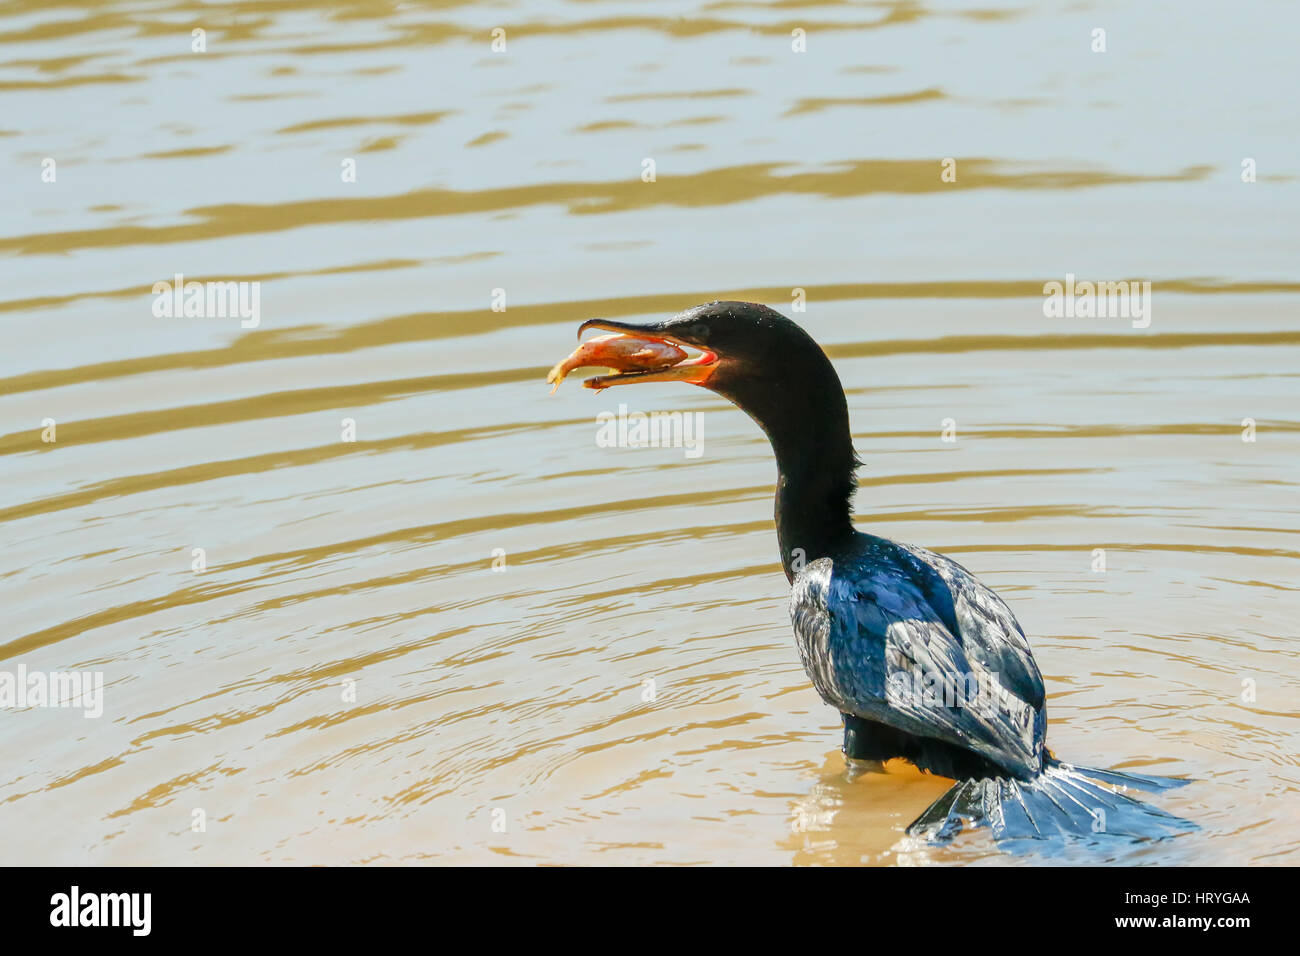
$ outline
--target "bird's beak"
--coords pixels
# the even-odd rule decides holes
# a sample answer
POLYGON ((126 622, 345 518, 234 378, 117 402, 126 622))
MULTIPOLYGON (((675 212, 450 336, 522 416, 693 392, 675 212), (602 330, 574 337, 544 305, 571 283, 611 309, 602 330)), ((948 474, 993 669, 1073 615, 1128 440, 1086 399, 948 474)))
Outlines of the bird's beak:
POLYGON ((717 367, 719 360, 715 353, 683 341, 663 331, 660 324, 639 325, 595 319, 591 319, 582 323, 578 331, 579 339, 588 328, 620 333, 639 340, 671 344, 679 348, 693 350, 700 353, 659 369, 623 372, 589 378, 582 383, 585 387, 600 390, 614 385, 659 382, 683 382, 704 386, 717 367))

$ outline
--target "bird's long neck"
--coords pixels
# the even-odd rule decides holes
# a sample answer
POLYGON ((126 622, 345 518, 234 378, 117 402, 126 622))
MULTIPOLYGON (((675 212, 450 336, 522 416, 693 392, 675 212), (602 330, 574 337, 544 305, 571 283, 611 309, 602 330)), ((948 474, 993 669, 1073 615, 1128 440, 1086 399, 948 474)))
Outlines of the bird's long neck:
POLYGON ((854 452, 845 397, 834 368, 818 349, 817 359, 795 379, 762 382, 762 386, 734 399, 756 421, 769 437, 777 460, 778 472, 775 513, 783 569, 791 582, 803 565, 830 554, 853 535, 851 499, 857 486, 855 471, 859 463, 854 452))
POLYGON ((856 487, 855 469, 857 464, 845 415, 841 434, 813 434, 809 440, 773 441, 778 464, 775 516, 783 569, 791 582, 803 565, 832 553, 853 534, 851 499, 856 487))

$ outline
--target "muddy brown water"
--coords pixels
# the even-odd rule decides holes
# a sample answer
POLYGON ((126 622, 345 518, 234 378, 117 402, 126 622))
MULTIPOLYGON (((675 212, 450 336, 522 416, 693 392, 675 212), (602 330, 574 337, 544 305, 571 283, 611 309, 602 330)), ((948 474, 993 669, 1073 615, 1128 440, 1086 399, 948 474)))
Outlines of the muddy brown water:
POLYGON ((688 3, 162 3, 13 1, 0 10, 0 530, 0 671, 103 674, 102 716, 49 705, 0 709, 0 843, 5 863, 1016 863, 977 835, 940 849, 909 844, 901 829, 947 786, 901 767, 850 781, 838 751, 838 721, 802 675, 790 632, 770 510, 775 464, 755 425, 709 392, 664 384, 591 394, 572 378, 552 398, 543 379, 588 316, 644 320, 720 296, 764 301, 800 319, 828 349, 847 388, 862 469, 859 527, 952 554, 1007 598, 1030 636, 1049 688, 1050 746, 1071 761, 1197 778, 1157 802, 1203 827, 1171 842, 1088 851, 1119 863, 1294 863, 1298 860, 1300 351, 1295 66, 1286 5, 1265 3, 1225 18, 1180 16, 1176 4, 1039 5, 688 3), (1044 316, 1043 284, 1077 279, 1152 281, 1150 320, 1044 316), (259 283, 259 318, 155 316, 155 282, 186 279, 259 283), (601 447, 596 416, 679 411, 700 427, 700 449, 601 447), (1093 28, 1107 29, 1107 52, 1091 51, 1093 28))

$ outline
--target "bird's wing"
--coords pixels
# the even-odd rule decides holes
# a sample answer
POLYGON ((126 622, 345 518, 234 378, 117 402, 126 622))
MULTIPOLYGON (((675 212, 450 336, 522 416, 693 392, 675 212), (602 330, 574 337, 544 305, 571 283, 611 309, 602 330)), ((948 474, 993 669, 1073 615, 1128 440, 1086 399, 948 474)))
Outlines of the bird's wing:
POLYGON ((988 662, 987 666, 1001 675, 1004 686, 1037 711, 1044 708, 1045 694, 1042 678, 1023 630, 1010 609, 1000 597, 962 566, 948 557, 917 547, 894 543, 932 604, 950 605, 956 628, 953 632, 960 638, 968 653, 975 653, 988 662))
POLYGON ((838 709, 920 737, 936 739, 970 750, 1015 773, 1035 775, 1042 767, 1045 726, 1042 681, 1022 633, 1003 603, 958 565, 930 565, 930 553, 894 545, 882 561, 843 562, 839 574, 829 557, 809 563, 796 577, 791 598, 791 616, 803 665, 823 699, 838 709))

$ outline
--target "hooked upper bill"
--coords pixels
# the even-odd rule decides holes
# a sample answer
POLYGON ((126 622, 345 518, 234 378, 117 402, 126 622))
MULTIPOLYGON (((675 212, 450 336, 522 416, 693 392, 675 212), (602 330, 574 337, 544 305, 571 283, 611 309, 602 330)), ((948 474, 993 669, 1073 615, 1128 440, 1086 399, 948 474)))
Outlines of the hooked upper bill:
POLYGON ((686 350, 693 347, 666 334, 654 333, 641 326, 589 319, 581 325, 578 332, 579 336, 589 328, 606 330, 615 334, 598 336, 584 342, 569 356, 552 368, 546 381, 553 384, 552 394, 569 372, 578 367, 606 367, 614 373, 587 378, 583 383, 585 387, 597 390, 620 384, 669 381, 680 381, 703 385, 717 366, 718 358, 713 352, 703 351, 691 358, 686 350))

